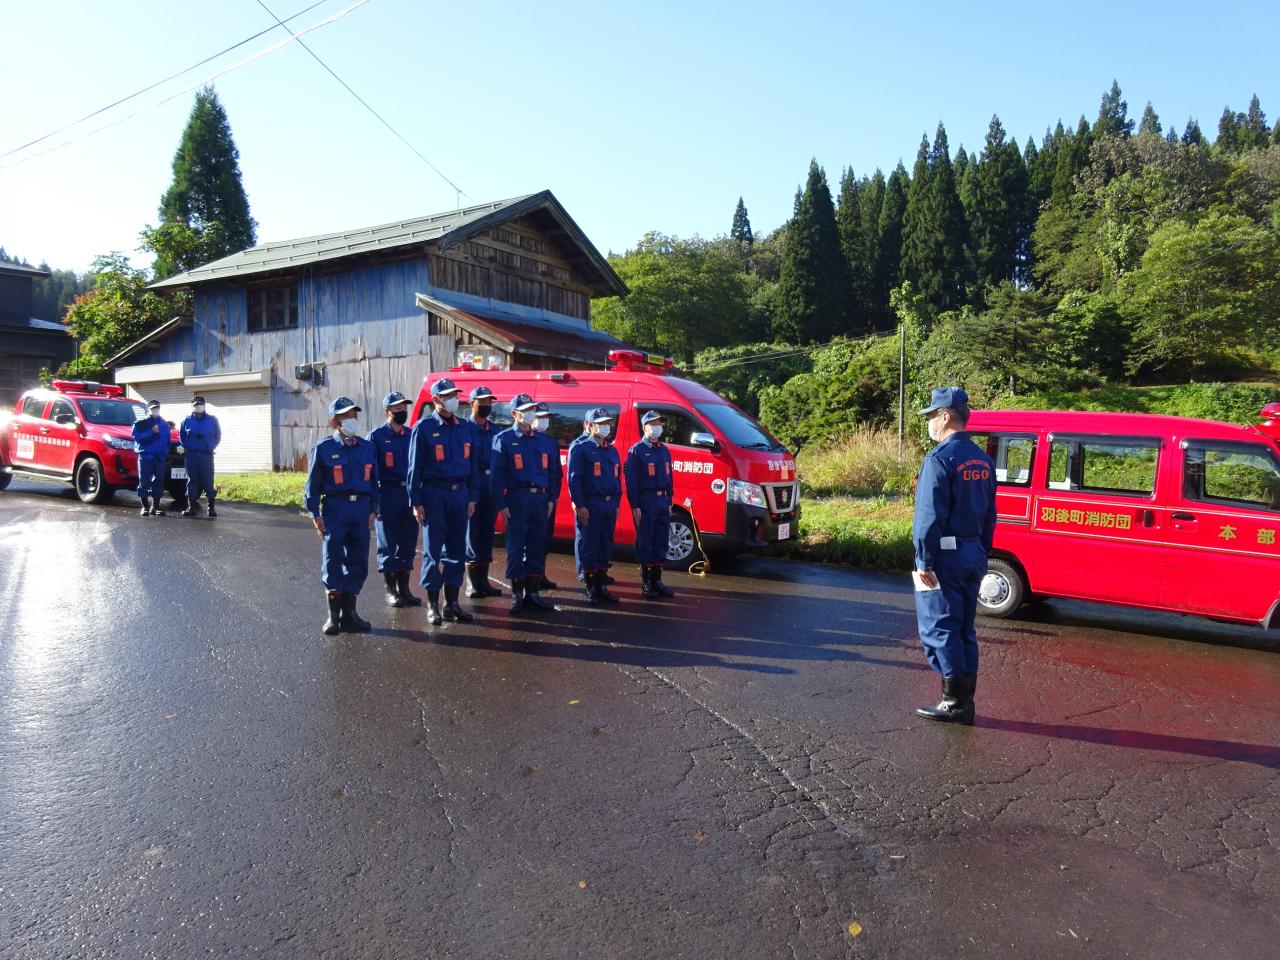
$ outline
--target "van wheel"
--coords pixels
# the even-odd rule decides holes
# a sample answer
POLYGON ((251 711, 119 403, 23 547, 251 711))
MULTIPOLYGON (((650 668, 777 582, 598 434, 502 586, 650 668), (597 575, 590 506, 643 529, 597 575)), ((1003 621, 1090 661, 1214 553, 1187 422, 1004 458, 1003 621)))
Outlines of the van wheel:
POLYGON ((669 542, 666 565, 670 569, 679 569, 689 563, 696 549, 696 541, 692 521, 688 514, 680 511, 672 511, 669 524, 669 542))
POLYGON ((995 617, 1009 617, 1021 606, 1028 593, 1024 576, 1013 564, 1001 559, 991 559, 988 563, 988 570, 981 581, 978 597, 978 612, 995 617))
POLYGON ((110 502, 114 495, 116 489, 105 481, 101 462, 94 457, 86 457, 76 468, 74 476, 74 484, 77 495, 82 502, 93 504, 104 504, 110 502))

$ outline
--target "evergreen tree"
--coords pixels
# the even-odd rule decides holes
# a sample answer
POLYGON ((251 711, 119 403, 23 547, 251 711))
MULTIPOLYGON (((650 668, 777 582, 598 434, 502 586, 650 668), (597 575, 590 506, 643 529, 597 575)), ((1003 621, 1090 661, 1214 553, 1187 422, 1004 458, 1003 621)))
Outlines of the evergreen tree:
POLYGON ((1271 137, 1271 143, 1274 145, 1280 145, 1280 120, 1277 121, 1272 130, 1271 137))
MULTIPOLYGON (((239 157, 225 112, 212 88, 206 87, 199 91, 173 161, 173 182, 162 197, 159 212, 161 228, 178 223, 201 234, 217 232, 216 249, 209 250, 205 244, 195 244, 201 255, 216 259, 255 244, 256 224, 251 217, 238 163, 239 157)), ((200 263, 173 262, 162 255, 156 258, 155 276, 162 278, 195 266, 200 263)))
POLYGON ((1033 142, 1024 154, 1028 171, 1028 191, 1030 201, 1034 203, 1036 209, 1048 202, 1052 194, 1057 161, 1057 155, 1061 144, 1067 137, 1060 119, 1053 133, 1046 130, 1040 149, 1036 150, 1033 142))
POLYGON ((863 332, 854 329, 851 313, 852 294, 849 267, 841 248, 834 206, 825 174, 814 159, 811 163, 804 191, 797 193, 794 215, 788 227, 783 250, 780 278, 778 328, 776 332, 790 342, 808 343, 828 340, 836 336, 863 332))
POLYGON ((1176 130, 1176 126, 1171 125, 1166 133, 1165 138, 1166 142, 1170 144, 1176 144, 1180 141, 1176 130))
POLYGON ((730 237, 740 245, 748 257, 754 245, 754 237, 743 198, 740 196, 734 214, 730 237))
POLYGON ((922 141, 909 190, 904 221, 901 267, 903 278, 909 280, 935 312, 958 308, 964 301, 970 273, 967 267, 965 252, 968 239, 968 231, 956 184, 944 126, 940 123, 931 149, 926 136, 922 141))
POLYGON ((1234 153, 1240 150, 1240 127, 1243 116, 1233 112, 1228 105, 1219 120, 1217 139, 1215 145, 1228 152, 1234 153))
POLYGON ((1092 131, 1094 139, 1109 136, 1127 137, 1132 133, 1134 124, 1127 116, 1127 102, 1122 99, 1119 85, 1114 78, 1110 90, 1102 96, 1098 117, 1092 131))
POLYGON ((1189 118, 1182 135, 1181 142, 1186 145, 1202 145, 1205 141, 1201 129, 1195 118, 1189 118))
POLYGON ((1162 133, 1162 126, 1158 116, 1154 110, 1149 100, 1146 105, 1139 124, 1138 131, 1139 135, 1146 134, 1154 134, 1158 135, 1162 133))
POLYGON ((889 287, 881 285, 881 278, 878 266, 879 230, 886 188, 885 178, 881 170, 877 169, 872 177, 862 179, 859 191, 859 217, 865 244, 865 259, 862 268, 868 276, 867 299, 869 324, 872 329, 881 329, 886 325, 889 310, 888 303, 889 287))
MULTIPOLYGON (((876 290, 881 291, 892 291, 901 284, 901 259, 903 230, 910 179, 900 160, 886 182, 878 225, 878 246, 876 262, 876 290)), ((894 315, 888 304, 886 295, 881 321, 883 325, 893 325, 894 315)))
POLYGON ((1246 114, 1241 118, 1238 143, 1241 149, 1261 149, 1267 145, 1269 137, 1265 114, 1261 109, 1259 99, 1255 92, 1251 99, 1246 114))
POLYGON ((852 313, 855 326, 860 329, 870 329, 872 314, 872 290, 874 285, 873 250, 874 239, 865 233, 862 217, 862 183, 857 180, 851 167, 845 168, 841 177, 840 190, 836 211, 836 219, 841 248, 849 268, 852 297, 852 313))
POLYGON ((1093 141, 1093 136, 1085 118, 1082 115, 1074 133, 1066 135, 1056 151, 1056 160, 1052 186, 1051 197, 1056 203, 1069 198, 1075 193, 1075 178, 1088 162, 1089 149, 1093 141))
POLYGON ((978 286, 979 290, 992 289, 1001 282, 1014 280, 1018 273, 1029 231, 1027 201, 1027 173, 1016 143, 1006 140, 1006 133, 998 117, 993 114, 977 169, 975 197, 970 218, 978 286))

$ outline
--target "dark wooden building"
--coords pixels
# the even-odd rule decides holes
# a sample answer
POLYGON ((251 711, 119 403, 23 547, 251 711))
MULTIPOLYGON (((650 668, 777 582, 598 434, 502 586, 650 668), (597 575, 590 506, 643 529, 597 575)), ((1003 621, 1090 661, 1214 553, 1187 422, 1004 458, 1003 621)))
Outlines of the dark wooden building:
POLYGON ((0 408, 11 409, 20 394, 37 383, 41 369, 55 371, 62 363, 75 359, 76 343, 63 323, 32 317, 33 283, 50 275, 48 270, 0 260, 0 408))

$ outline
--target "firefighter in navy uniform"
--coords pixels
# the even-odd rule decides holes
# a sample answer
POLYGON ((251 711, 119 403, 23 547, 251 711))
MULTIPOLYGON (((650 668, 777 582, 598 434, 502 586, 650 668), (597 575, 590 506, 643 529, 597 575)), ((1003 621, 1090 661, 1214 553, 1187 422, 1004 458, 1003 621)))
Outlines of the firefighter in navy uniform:
POLYGON ((554 509, 562 481, 558 447, 553 438, 535 428, 539 418, 550 419, 546 403, 535 403, 528 394, 518 394, 512 401, 513 426, 495 436, 490 483, 495 506, 504 517, 507 558, 507 573, 513 596, 510 612, 518 615, 528 606, 546 610, 554 609, 554 605, 540 596, 546 556, 548 518, 554 509))
POLYGON ((970 416, 967 393, 959 387, 933 389, 930 406, 919 412, 928 418, 929 435, 937 444, 925 457, 918 475, 913 528, 915 566, 925 586, 938 588, 915 591, 919 634, 929 666, 941 675, 942 699, 934 706, 917 708, 917 714, 930 719, 972 725, 975 714, 974 699, 978 668, 978 648, 975 625, 978 595, 992 545, 995 523, 995 468, 991 458, 964 432, 970 416))
POLYGON ((370 532, 374 525, 380 506, 379 474, 374 447, 369 441, 359 436, 357 416, 361 409, 347 397, 339 397, 329 405, 330 423, 336 432, 313 447, 304 492, 305 507, 322 541, 321 574, 328 598, 329 617, 323 628, 324 633, 366 632, 372 627, 356 611, 356 599, 367 577, 370 532))
POLYGON ((161 505, 167 471, 167 460, 171 444, 171 433, 168 425, 161 415, 160 401, 152 400, 147 404, 146 415, 134 423, 131 431, 137 456, 138 480, 138 491, 141 503, 140 515, 167 516, 161 505))
POLYGON ((192 414, 185 419, 180 428, 180 440, 184 450, 188 480, 186 489, 187 506, 180 514, 185 517, 196 515, 199 509, 199 496, 203 492, 207 500, 209 518, 216 518, 216 490, 214 486, 214 454, 221 439, 221 431, 217 418, 207 413, 204 396, 197 395, 192 398, 192 414))
POLYGON ((429 623, 439 626, 444 620, 470 622, 474 616, 461 608, 458 599, 465 572, 467 528, 478 498, 479 475, 475 453, 476 434, 470 421, 457 417, 459 387, 450 379, 441 377, 431 385, 433 410, 418 421, 412 431, 408 476, 409 497, 416 518, 423 528, 422 584, 427 594, 429 623), (445 603, 442 609, 438 598, 443 587, 445 603))
POLYGON ((665 420, 659 412, 651 410, 641 416, 642 438, 628 450, 625 468, 625 485, 631 504, 636 535, 635 544, 636 559, 641 568, 642 596, 646 599, 656 599, 675 595, 661 580, 668 550, 671 501, 673 494, 672 460, 669 450, 660 440, 665 420))
POLYGON ((376 450, 379 471, 381 508, 376 528, 378 569, 383 574, 387 604, 397 608, 421 605, 421 599, 412 594, 409 585, 417 547, 419 529, 408 498, 407 482, 411 433, 407 425, 409 401, 401 392, 393 391, 385 396, 383 402, 386 422, 370 432, 368 438, 376 450))
POLYGON ((489 579, 497 513, 489 484, 493 451, 493 441, 499 430, 490 420, 495 397, 487 386, 478 386, 470 392, 471 421, 475 435, 473 454, 477 459, 479 489, 476 507, 468 524, 466 551, 468 588, 466 592, 467 598, 494 597, 503 596, 502 591, 492 586, 489 579))
POLYGON ((611 562, 617 516, 622 490, 620 457, 616 449, 607 442, 614 425, 614 418, 603 408, 589 410, 584 421, 586 432, 570 446, 568 462, 568 484, 575 515, 575 555, 583 576, 588 604, 617 603, 619 599, 609 592, 603 579, 611 562))

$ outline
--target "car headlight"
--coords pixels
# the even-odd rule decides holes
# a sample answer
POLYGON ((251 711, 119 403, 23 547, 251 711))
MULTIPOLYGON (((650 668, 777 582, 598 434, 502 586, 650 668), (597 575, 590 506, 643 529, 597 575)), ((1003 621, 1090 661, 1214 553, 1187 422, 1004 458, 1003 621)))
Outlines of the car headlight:
POLYGON ((767 507, 764 490, 761 486, 736 479, 729 479, 727 486, 727 501, 740 503, 760 507, 767 507))
POLYGON ((134 445, 131 439, 108 435, 104 437, 108 446, 117 449, 128 450, 132 450, 134 445))

